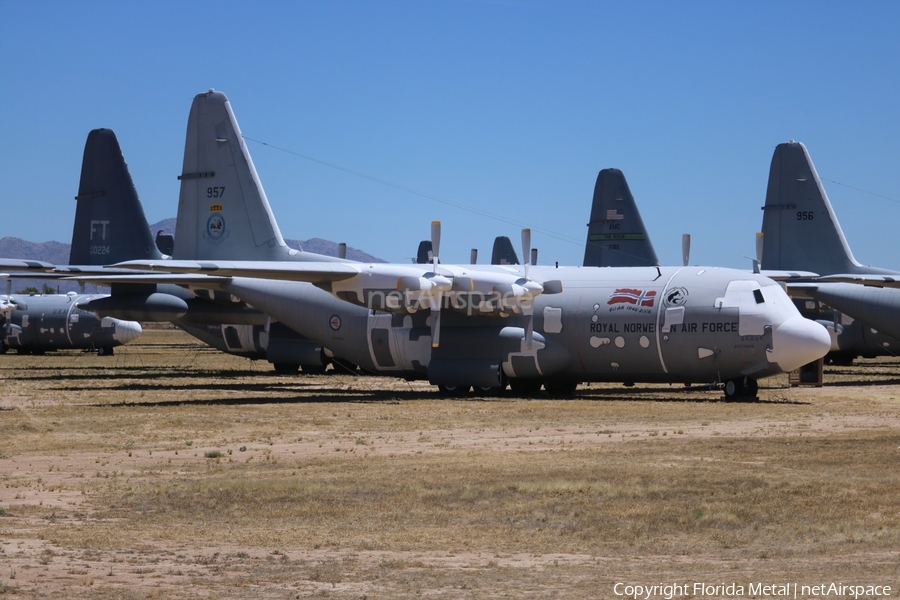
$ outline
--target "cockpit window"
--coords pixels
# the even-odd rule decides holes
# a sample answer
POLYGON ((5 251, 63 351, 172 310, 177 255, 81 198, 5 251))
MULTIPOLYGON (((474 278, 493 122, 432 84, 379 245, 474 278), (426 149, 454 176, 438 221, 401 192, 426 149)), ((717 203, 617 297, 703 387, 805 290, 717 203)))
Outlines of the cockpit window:
POLYGON ((765 302, 761 289, 756 289, 752 291, 757 304, 761 304, 765 302))

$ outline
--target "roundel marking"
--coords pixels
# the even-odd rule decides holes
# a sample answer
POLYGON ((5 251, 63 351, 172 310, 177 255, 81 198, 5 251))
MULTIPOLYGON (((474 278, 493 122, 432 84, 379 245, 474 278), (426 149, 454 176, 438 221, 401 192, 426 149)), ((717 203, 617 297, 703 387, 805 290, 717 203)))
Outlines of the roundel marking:
POLYGON ((221 240, 223 238, 225 231, 225 223, 224 216, 220 213, 212 213, 207 220, 207 233, 209 236, 210 241, 216 242, 221 240))
POLYGON ((342 324, 341 319, 339 315, 334 315, 329 319, 329 324, 332 330, 336 331, 340 329, 342 324))

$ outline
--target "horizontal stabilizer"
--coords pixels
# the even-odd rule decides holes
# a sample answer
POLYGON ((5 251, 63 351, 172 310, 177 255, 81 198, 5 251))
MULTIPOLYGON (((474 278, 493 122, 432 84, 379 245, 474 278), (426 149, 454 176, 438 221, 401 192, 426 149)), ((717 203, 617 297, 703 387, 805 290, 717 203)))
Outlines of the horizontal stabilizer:
POLYGON ((806 280, 815 279, 819 277, 817 273, 806 271, 769 270, 762 270, 760 274, 771 279, 778 281, 806 280))
POLYGON ((900 288, 900 275, 858 274, 838 274, 820 277, 819 281, 836 283, 851 283, 862 284, 867 286, 887 288, 900 288))

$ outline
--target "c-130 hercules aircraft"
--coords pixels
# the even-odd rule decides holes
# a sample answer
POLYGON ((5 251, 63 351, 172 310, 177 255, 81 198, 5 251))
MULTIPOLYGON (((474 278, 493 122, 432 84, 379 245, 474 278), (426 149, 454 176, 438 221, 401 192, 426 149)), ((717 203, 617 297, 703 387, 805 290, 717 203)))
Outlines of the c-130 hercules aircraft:
MULTIPOLYGON (((69 349, 94 350, 101 356, 113 355, 115 347, 130 342, 142 334, 142 328, 138 322, 98 316, 77 306, 79 301, 88 301, 102 296, 70 293, 66 294, 11 294, 11 280, 7 279, 5 296, 0 296, 0 355, 12 348, 20 354, 42 354, 47 351, 69 349)), ((0 274, 5 279, 8 274, 0 274)))
POLYGON ((813 306, 823 303, 836 310, 828 327, 834 332, 834 352, 840 362, 849 363, 855 356, 896 355, 900 349, 900 289, 900 272, 860 264, 853 255, 807 149, 802 143, 793 140, 776 146, 771 165, 762 225, 763 242, 762 259, 765 271, 800 270, 810 276, 807 282, 790 284, 791 295, 810 298, 813 306))
MULTIPOLYGON (((535 391, 543 385, 549 393, 568 394, 584 381, 723 383, 726 397, 755 396, 757 379, 790 371, 824 356, 831 343, 824 327, 802 317, 777 282, 761 275, 715 267, 648 267, 612 268, 467 265, 439 264, 440 225, 432 225, 433 265, 326 262, 307 252, 300 262, 256 261, 220 259, 217 254, 231 240, 251 240, 275 253, 277 244, 266 243, 267 232, 279 231, 225 94, 211 90, 194 98, 192 116, 199 126, 196 145, 187 146, 181 193, 176 247, 191 238, 197 246, 190 251, 199 260, 129 261, 114 266, 177 273, 181 275, 136 275, 137 280, 174 282, 187 287, 221 290, 243 300, 367 371, 413 379, 427 379, 446 393, 462 393, 474 386, 488 390, 535 391), (181 233, 182 222, 194 228, 192 237, 181 233), (182 220, 193 209, 194 218, 182 220)), ((530 257, 530 233, 523 232, 523 256, 530 257)))
MULTIPOLYGON (((20 299, 19 305, 33 308, 29 324, 48 323, 38 330, 43 338, 53 338, 56 345, 64 328, 49 324, 49 315, 66 314, 62 317, 64 324, 70 313, 75 317, 65 328, 79 330, 67 336, 83 347, 99 347, 103 353, 111 353, 111 347, 118 344, 108 332, 118 330, 120 338, 135 328, 140 333, 140 325, 133 321, 159 321, 170 322, 213 347, 225 352, 254 359, 267 357, 279 372, 293 372, 302 362, 305 371, 324 370, 322 350, 318 344, 303 339, 280 324, 270 322, 266 315, 225 294, 192 294, 189 290, 173 285, 138 284, 131 282, 114 282, 110 294, 75 295, 20 299), (96 340, 84 339, 83 330, 91 333, 96 340)), ((16 271, 55 271, 38 275, 61 277, 67 274, 111 273, 102 266, 119 261, 137 259, 161 260, 165 258, 154 242, 140 201, 115 133, 108 128, 89 131, 85 145, 76 205, 69 264, 56 266, 39 261, 0 258, 0 267, 16 271)), ((38 341, 34 334, 18 335, 13 327, 9 343, 22 351, 20 343, 29 340, 29 349, 38 341)), ((17 323, 23 319, 18 311, 13 313, 17 323)))

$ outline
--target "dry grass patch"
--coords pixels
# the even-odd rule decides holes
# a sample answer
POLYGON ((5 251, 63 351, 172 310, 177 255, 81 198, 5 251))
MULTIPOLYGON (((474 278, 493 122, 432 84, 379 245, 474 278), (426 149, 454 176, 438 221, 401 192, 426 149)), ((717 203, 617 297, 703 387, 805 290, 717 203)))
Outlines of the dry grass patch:
POLYGON ((285 597, 608 598, 611 582, 655 583, 668 580, 794 580, 806 584, 837 577, 897 586, 900 473, 894 467, 900 453, 900 362, 884 360, 828 371, 830 385, 819 389, 788 389, 777 379, 764 384, 761 403, 722 403, 718 393, 663 386, 590 385, 573 400, 437 400, 427 384, 351 376, 279 377, 262 365, 207 351, 176 331, 152 332, 108 358, 77 354, 0 358, 0 419, 4 425, 0 469, 0 591, 10 597, 285 597))

